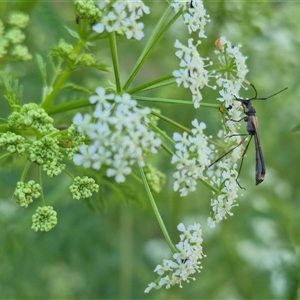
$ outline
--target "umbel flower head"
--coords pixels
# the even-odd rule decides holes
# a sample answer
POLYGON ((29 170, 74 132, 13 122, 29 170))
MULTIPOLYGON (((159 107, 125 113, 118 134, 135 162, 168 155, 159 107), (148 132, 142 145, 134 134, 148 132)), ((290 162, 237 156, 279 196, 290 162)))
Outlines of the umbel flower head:
MULTIPOLYGON (((240 143, 242 138, 236 130, 242 125, 236 120, 241 120, 244 115, 240 103, 234 100, 234 95, 238 96, 239 91, 245 81, 245 77, 248 71, 246 63, 247 57, 243 56, 240 50, 241 45, 233 46, 225 37, 221 37, 214 43, 217 48, 215 52, 218 58, 220 67, 217 71, 217 83, 221 88, 219 92, 220 96, 218 99, 225 107, 227 117, 222 119, 224 129, 219 131, 218 136, 220 139, 219 145, 226 144, 226 149, 231 149, 240 143)), ((234 214, 230 210, 237 205, 236 200, 238 196, 238 192, 239 188, 236 181, 238 172, 237 169, 238 166, 237 161, 241 158, 243 151, 243 147, 236 147, 232 152, 217 163, 210 170, 206 170, 209 177, 209 184, 218 191, 211 200, 211 215, 208 219, 208 226, 213 227, 222 220, 234 214)), ((211 153, 216 155, 212 161, 220 156, 219 149, 215 148, 216 151, 211 153)))
POLYGON ((205 86, 209 87, 209 77, 213 76, 208 72, 207 67, 213 63, 209 62, 205 62, 209 60, 208 58, 202 58, 199 53, 197 47, 200 43, 200 40, 194 46, 192 38, 189 38, 187 46, 183 44, 177 40, 176 41, 174 46, 178 49, 175 54, 180 60, 180 69, 173 72, 173 76, 176 78, 176 82, 179 87, 182 84, 184 88, 189 88, 192 94, 192 99, 194 103, 195 108, 200 108, 200 102, 202 99, 201 89, 205 86))
POLYGON ((42 135, 57 132, 58 130, 54 128, 53 123, 53 119, 48 115, 44 109, 39 107, 36 103, 29 103, 22 106, 18 111, 14 111, 10 116, 8 120, 8 125, 15 128, 24 130, 29 129, 34 129, 42 135))
POLYGON ((27 26, 29 19, 28 15, 21 12, 12 12, 8 17, 7 28, 4 24, 0 19, 0 59, 5 60, 15 60, 26 61, 31 59, 32 55, 28 52, 28 48, 24 45, 20 44, 25 40, 25 35, 22 30, 27 26))
POLYGON ((191 135, 184 131, 183 134, 174 133, 173 138, 176 144, 175 145, 176 151, 172 158, 172 164, 176 164, 176 170, 173 175, 175 179, 173 187, 174 191, 180 191, 180 196, 186 196, 188 193, 196 190, 197 183, 199 179, 203 178, 203 174, 210 161, 209 157, 211 152, 208 142, 208 137, 204 134, 204 130, 206 127, 205 123, 201 122, 199 123, 195 118, 192 122, 193 127, 191 135))
POLYGON ((33 142, 29 149, 29 160, 43 166, 43 169, 49 177, 58 176, 64 169, 66 164, 62 164, 63 156, 59 148, 59 143, 58 139, 45 136, 41 139, 33 142))
POLYGON ((96 91, 98 94, 90 97, 90 102, 96 105, 92 116, 88 114, 83 115, 79 113, 74 116, 73 121, 77 128, 78 132, 86 135, 91 141, 90 145, 83 144, 78 147, 78 153, 74 155, 74 164, 81 165, 86 168, 92 168, 98 170, 105 166, 107 177, 115 177, 116 183, 124 182, 127 175, 131 174, 133 165, 136 164, 144 168, 145 164, 144 150, 150 150, 151 153, 156 153, 161 143, 161 139, 157 138, 154 132, 148 128, 147 124, 150 122, 148 116, 151 112, 149 108, 138 108, 136 101, 132 99, 130 95, 126 93, 121 95, 117 95, 113 93, 106 94, 105 88, 99 87, 96 91))
POLYGON ((73 184, 70 186, 70 190, 74 199, 79 199, 77 200, 84 198, 88 198, 92 196, 92 192, 98 192, 99 186, 100 185, 96 184, 94 179, 86 176, 82 177, 77 176, 74 180, 73 184))
POLYGON ((121 1, 117 0, 111 1, 106 0, 104 1, 99 1, 99 7, 102 13, 99 23, 95 24, 93 28, 97 33, 108 32, 115 32, 119 34, 124 35, 129 39, 133 38, 139 40, 145 36, 143 32, 144 24, 137 21, 145 14, 149 14, 150 12, 149 7, 144 4, 142 0, 128 1, 121 1))
POLYGON ((20 155, 22 155, 25 151, 25 138, 21 136, 14 133, 7 131, 9 132, 1 133, 0 136, 0 147, 2 147, 11 153, 17 153, 20 155))
POLYGON ((49 231, 56 226, 57 222, 57 214, 54 210, 52 206, 44 206, 42 207, 38 207, 35 214, 32 217, 32 226, 31 228, 36 231, 49 231))
POLYGON ((26 207, 31 203, 32 203, 34 198, 38 198, 40 196, 41 186, 33 180, 31 180, 26 183, 27 182, 18 182, 17 185, 16 189, 14 193, 15 196, 20 205, 21 206, 26 207))
POLYGON ((182 288, 182 281, 188 282, 191 280, 195 280, 193 274, 200 272, 202 268, 200 260, 205 256, 202 250, 202 232, 200 224, 195 224, 191 225, 186 228, 184 224, 180 223, 176 228, 181 232, 180 237, 180 242, 176 246, 177 252, 174 254, 172 259, 164 259, 163 264, 156 267, 154 271, 159 275, 158 279, 154 282, 150 283, 146 289, 145 288, 145 293, 147 293, 152 289, 159 289, 164 286, 168 289, 169 288, 174 285, 178 285, 182 288))
POLYGON ((206 9, 204 8, 203 1, 199 0, 174 0, 172 4, 171 4, 174 9, 176 13, 181 10, 183 13, 184 22, 187 26, 190 35, 193 32, 198 32, 198 37, 201 38, 206 38, 206 36, 204 30, 205 25, 210 21, 209 15, 206 13, 206 9))

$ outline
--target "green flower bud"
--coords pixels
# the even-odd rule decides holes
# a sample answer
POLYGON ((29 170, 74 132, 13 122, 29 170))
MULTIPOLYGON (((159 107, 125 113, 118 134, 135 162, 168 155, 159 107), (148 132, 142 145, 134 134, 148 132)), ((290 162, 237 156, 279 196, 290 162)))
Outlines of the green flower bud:
POLYGON ((76 0, 75 3, 75 8, 78 13, 78 14, 80 17, 80 19, 87 19, 90 25, 94 24, 100 20, 102 15, 100 10, 97 6, 94 0, 76 0))
POLYGON ((59 144, 59 139, 46 136, 41 139, 33 142, 31 146, 28 148, 29 154, 29 160, 43 166, 43 169, 49 177, 57 176, 62 172, 65 167, 65 164, 61 164, 62 159, 63 161, 63 156, 60 151, 59 144))
POLYGON ((86 176, 82 177, 82 178, 78 176, 78 177, 75 178, 73 183, 70 187, 70 190, 72 194, 73 198, 78 200, 83 198, 87 198, 91 197, 93 192, 95 191, 98 192, 99 186, 99 185, 95 183, 95 180, 86 176))
POLYGON ((1 147, 5 148, 8 152, 13 153, 17 152, 20 156, 21 155, 25 152, 25 138, 24 138, 21 136, 11 132, 8 132, 0 134, 0 147, 1 147))
POLYGON ((11 114, 8 119, 8 125, 15 128, 20 129, 32 129, 36 130, 43 135, 53 133, 59 131, 53 127, 53 119, 47 114, 45 110, 41 108, 35 103, 29 103, 22 106, 19 111, 16 111, 11 114))
POLYGON ((31 228, 36 231, 44 231, 48 232, 49 231, 56 226, 57 222, 57 212, 55 211, 54 210, 52 206, 45 206, 41 207, 38 207, 35 214, 32 217, 32 226, 31 228))
POLYGON ((40 196, 41 186, 33 180, 28 181, 27 183, 23 182, 18 182, 14 194, 19 204, 24 207, 28 207, 29 204, 32 203, 34 198, 38 198, 40 196))
POLYGON ((13 44, 18 44, 23 42, 25 38, 25 34, 18 28, 12 28, 8 30, 7 30, 5 34, 5 38, 11 42, 13 44))
POLYGON ((145 175, 146 177, 150 188, 152 192, 158 193, 160 192, 165 183, 165 174, 164 174, 155 168, 150 164, 147 164, 144 168, 145 175))
POLYGON ((8 22, 10 25, 14 25, 20 28, 25 28, 27 25, 29 21, 29 17, 28 15, 21 12, 12 12, 9 17, 8 22))

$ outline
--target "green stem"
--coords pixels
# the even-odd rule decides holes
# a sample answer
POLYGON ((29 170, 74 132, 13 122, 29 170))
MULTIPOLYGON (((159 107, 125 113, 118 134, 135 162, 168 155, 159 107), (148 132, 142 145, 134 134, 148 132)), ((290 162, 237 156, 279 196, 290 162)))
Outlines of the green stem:
POLYGON ((66 68, 65 70, 60 77, 52 91, 46 98, 42 104, 41 107, 45 109, 47 109, 52 103, 54 99, 60 90, 64 83, 67 79, 71 73, 72 70, 70 68, 66 68))
POLYGON ((174 154, 174 152, 164 143, 162 143, 161 146, 169 155, 173 156, 174 154))
POLYGON ((80 99, 57 105, 48 109, 47 112, 50 115, 52 115, 60 113, 67 111, 74 110, 80 108, 91 106, 94 105, 90 103, 88 99, 84 98, 82 99, 80 99))
POLYGON ((166 228, 160 214, 153 197, 149 186, 144 172, 143 168, 140 167, 141 176, 149 199, 153 210, 155 215, 157 219, 164 236, 170 248, 173 253, 177 253, 178 252, 174 245, 173 244, 166 228))
POLYGON ((173 125, 174 126, 179 128, 191 134, 192 133, 191 130, 180 124, 165 116, 161 114, 157 113, 153 111, 151 111, 151 114, 158 117, 159 118, 173 125))
POLYGON ((0 156, 0 160, 4 159, 10 156, 11 155, 13 155, 11 153, 7 152, 8 153, 4 153, 4 154, 0 156))
MULTIPOLYGON (((175 99, 156 98, 150 97, 139 96, 135 95, 134 98, 136 100, 148 102, 168 103, 175 104, 193 105, 195 104, 191 101, 175 99)), ((203 107, 218 109, 219 109, 220 105, 216 104, 207 103, 203 102, 200 102, 200 106, 203 107)))
POLYGON ((73 181, 75 177, 68 171, 65 169, 62 171, 67 174, 73 181))
POLYGON ((199 178, 198 180, 205 186, 210 190, 216 194, 218 195, 220 192, 219 190, 215 188, 206 181, 203 179, 199 178))
POLYGON ((28 160, 23 170, 20 181, 24 182, 28 171, 31 165, 31 162, 29 161, 28 160))
POLYGON ((43 189, 42 172, 42 168, 40 165, 38 168, 38 172, 39 180, 41 187, 41 201, 43 206, 47 206, 46 205, 44 194, 43 189))
POLYGON ((118 94, 120 94, 122 90, 121 87, 120 78, 120 74, 119 70, 120 70, 118 59, 118 54, 117 50, 116 37, 115 32, 111 32, 109 35, 109 39, 111 51, 113 65, 114 71, 115 80, 116 86, 116 90, 118 94))
MULTIPOLYGON (((149 123, 149 127, 153 129, 154 129, 155 132, 159 132, 157 133, 164 138, 164 139, 169 141, 172 145, 175 145, 175 143, 173 139, 163 130, 162 130, 157 126, 151 123, 149 123)), ((172 154, 174 154, 173 152, 172 154)))
POLYGON ((168 85, 173 84, 175 83, 175 79, 173 75, 172 74, 168 74, 154 80, 146 83, 130 90, 127 92, 130 94, 134 94, 138 92, 145 91, 159 87, 168 85))
POLYGON ((128 79, 123 88, 124 91, 128 91, 127 90, 139 71, 159 42, 167 31, 176 20, 181 14, 180 10, 169 22, 163 29, 159 34, 159 32, 168 15, 173 9, 170 5, 166 10, 157 24, 154 30, 137 62, 128 78, 128 79))
MULTIPOLYGON (((73 69, 72 66, 67 66, 65 70, 62 73, 60 77, 53 88, 52 92, 47 96, 41 106, 42 108, 47 109, 52 103, 54 99, 58 93, 61 89, 63 85, 67 79, 70 75, 73 69)), ((78 56, 81 50, 84 45, 83 41, 79 41, 76 46, 75 48, 75 52, 77 55, 78 56)), ((54 85, 54 83, 50 84, 53 85, 54 85)))

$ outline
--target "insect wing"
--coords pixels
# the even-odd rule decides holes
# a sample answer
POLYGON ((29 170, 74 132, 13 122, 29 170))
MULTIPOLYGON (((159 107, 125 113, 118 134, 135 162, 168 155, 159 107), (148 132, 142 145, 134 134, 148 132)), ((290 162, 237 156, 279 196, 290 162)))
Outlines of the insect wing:
POLYGON ((257 117, 252 116, 251 118, 251 122, 255 130, 254 135, 255 146, 256 158, 256 175, 255 179, 256 181, 256 185, 260 184, 264 180, 265 176, 265 167, 264 160, 261 147, 259 136, 258 125, 258 121, 257 117))

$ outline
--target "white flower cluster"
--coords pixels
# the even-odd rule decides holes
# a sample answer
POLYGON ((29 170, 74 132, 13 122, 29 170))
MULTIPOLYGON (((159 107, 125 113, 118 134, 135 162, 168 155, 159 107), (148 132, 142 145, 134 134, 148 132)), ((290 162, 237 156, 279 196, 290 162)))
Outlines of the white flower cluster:
POLYGON ((188 282, 196 279, 192 275, 196 273, 201 271, 201 264, 200 260, 205 256, 202 251, 202 232, 200 224, 189 225, 186 229, 185 224, 181 223, 176 227, 183 234, 180 234, 180 242, 176 245, 177 253, 173 254, 173 259, 171 260, 164 259, 162 265, 157 265, 154 271, 160 276, 156 281, 149 284, 145 291, 146 294, 152 289, 159 289, 164 286, 168 289, 172 286, 177 284, 182 288, 182 281, 188 282))
MULTIPOLYGON (((210 184, 219 191, 211 201, 211 217, 208 218, 208 226, 213 227, 228 216, 232 216, 231 208, 237 206, 236 201, 238 195, 239 187, 236 181, 238 173, 237 170, 237 161, 242 157, 243 147, 241 144, 242 138, 238 135, 237 131, 241 126, 241 121, 244 116, 241 103, 235 100, 234 96, 238 94, 240 89, 245 81, 245 77, 248 71, 246 64, 247 57, 243 56, 240 51, 241 46, 232 46, 230 42, 225 37, 221 37, 214 43, 218 49, 216 52, 220 65, 220 70, 217 80, 218 85, 221 87, 219 101, 224 103, 226 117, 223 120, 226 131, 221 130, 217 136, 226 144, 226 149, 234 149, 233 151, 213 166, 214 170, 214 174, 210 179, 210 184)), ((218 151, 215 158, 218 159, 218 151)), ((212 170, 208 170, 208 175, 212 170)), ((245 129, 243 133, 247 134, 245 129)))
POLYGON ((74 164, 81 165, 86 168, 92 168, 98 170, 104 165, 107 166, 106 175, 110 177, 114 176, 117 183, 125 182, 125 176, 131 174, 132 170, 131 167, 136 163, 140 166, 145 166, 144 155, 145 150, 156 153, 161 144, 161 140, 155 136, 155 132, 151 131, 147 126, 149 122, 148 116, 151 112, 148 107, 141 109, 137 107, 137 102, 131 98, 130 94, 117 95, 113 93, 106 94, 105 88, 100 87, 96 89, 97 95, 91 96, 89 101, 93 104, 96 104, 93 114, 93 119, 91 115, 78 113, 74 116, 73 121, 76 126, 79 133, 84 133, 91 141, 90 145, 79 145, 79 153, 74 155, 74 164))
POLYGON ((234 215, 231 211, 232 207, 237 206, 236 200, 238 196, 239 187, 236 182, 237 175, 238 173, 236 169, 237 164, 228 163, 228 159, 224 159, 224 161, 218 163, 218 169, 214 172, 214 176, 210 179, 210 184, 216 187, 220 192, 211 201, 211 217, 208 218, 208 224, 212 229, 218 223, 229 216, 234 215))
POLYGON ((193 1, 189 0, 184 1, 180 0, 174 0, 174 2, 170 5, 175 8, 174 9, 176 13, 181 10, 184 11, 183 18, 184 18, 184 22, 187 26, 190 34, 193 32, 197 32, 198 30, 198 37, 201 38, 206 38, 206 36, 204 32, 204 28, 207 22, 210 22, 210 19, 203 5, 203 1, 197 0, 198 1, 192 0, 193 1))
POLYGON ((205 86, 210 86, 208 85, 210 74, 205 68, 212 63, 205 64, 205 60, 208 60, 208 58, 202 58, 199 54, 197 47, 200 42, 193 46, 193 40, 191 37, 188 41, 188 46, 183 45, 177 39, 175 43, 175 48, 179 49, 175 54, 180 60, 180 69, 173 71, 173 75, 176 79, 176 82, 179 87, 182 84, 184 88, 189 88, 192 94, 192 99, 195 108, 200 108, 200 102, 202 99, 202 95, 200 90, 205 86))
POLYGON ((202 131, 207 127, 202 121, 200 124, 196 118, 192 122, 193 127, 191 135, 186 132, 185 131, 182 135, 178 133, 174 133, 173 138, 176 143, 175 145, 176 151, 172 158, 172 164, 176 164, 176 170, 173 175, 175 179, 173 187, 175 191, 180 190, 180 196, 186 196, 190 192, 196 191, 197 180, 204 177, 203 173, 205 169, 210 163, 209 157, 211 150, 208 145, 208 137, 202 131))
POLYGON ((231 135, 235 133, 234 127, 239 127, 239 122, 232 122, 232 120, 240 120, 242 116, 241 104, 234 100, 234 95, 238 95, 240 89, 245 81, 245 77, 248 72, 246 61, 247 57, 243 56, 240 51, 241 45, 234 46, 224 37, 220 37, 215 43, 216 47, 219 48, 215 52, 218 57, 219 62, 222 70, 226 70, 225 72, 218 74, 217 80, 217 84, 222 88, 219 93, 221 97, 217 98, 219 101, 224 102, 227 112, 231 119, 226 124, 230 130, 231 135))
POLYGON ((144 36, 143 30, 144 24, 136 21, 139 19, 145 14, 149 14, 150 12, 149 7, 144 4, 142 0, 128 1, 113 1, 106 0, 104 1, 99 1, 98 5, 102 13, 102 17, 101 21, 93 26, 93 28, 97 33, 101 33, 104 31, 111 32, 115 32, 119 34, 125 34, 128 39, 134 38, 138 40, 142 39, 144 36))
POLYGON ((219 56, 219 60, 223 65, 224 63, 223 59, 227 59, 229 61, 233 61, 235 66, 234 71, 235 69, 235 79, 240 79, 238 80, 244 81, 245 77, 249 70, 248 71, 246 63, 247 57, 243 55, 240 51, 241 45, 233 46, 230 41, 227 40, 226 37, 222 36, 215 43, 215 44, 218 49, 217 51, 216 49, 216 54, 218 55, 223 53, 226 56, 219 56))

